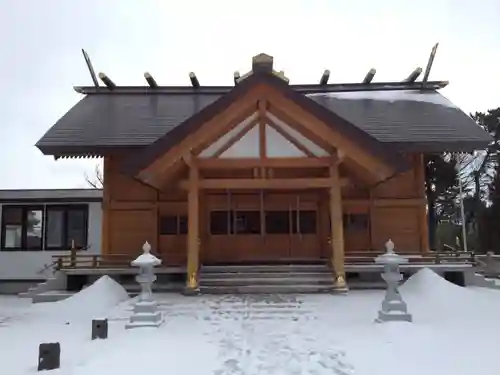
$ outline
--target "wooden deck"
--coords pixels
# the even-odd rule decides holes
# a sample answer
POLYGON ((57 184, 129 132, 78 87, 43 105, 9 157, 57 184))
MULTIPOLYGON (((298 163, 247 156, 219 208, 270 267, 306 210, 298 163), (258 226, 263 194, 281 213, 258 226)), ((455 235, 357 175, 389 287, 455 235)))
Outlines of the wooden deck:
MULTIPOLYGON (((92 273, 91 270, 109 271, 114 272, 128 270, 133 274, 136 268, 131 266, 132 256, 121 254, 108 255, 92 254, 80 254, 77 252, 72 254, 53 256, 53 265, 56 270, 62 270, 72 274, 87 272, 92 273)), ((403 267, 411 267, 434 266, 439 265, 449 267, 463 266, 468 267, 476 264, 476 255, 471 252, 457 252, 453 253, 437 252, 433 252, 423 256, 419 254, 400 254, 408 258, 409 263, 403 267)), ((380 252, 358 252, 346 255, 345 260, 346 270, 380 268, 380 265, 374 263, 374 258, 383 253, 380 252)), ((181 266, 179 267, 158 267, 158 270, 169 270, 182 272, 186 268, 181 266)), ((317 262, 329 262, 325 259, 317 262)))

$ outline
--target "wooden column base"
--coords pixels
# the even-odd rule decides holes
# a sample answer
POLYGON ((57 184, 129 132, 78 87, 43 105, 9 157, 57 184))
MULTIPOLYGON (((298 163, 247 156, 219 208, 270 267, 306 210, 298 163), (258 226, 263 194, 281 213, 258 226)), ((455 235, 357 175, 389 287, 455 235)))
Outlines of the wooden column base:
POLYGON ((335 277, 333 291, 336 293, 340 293, 345 294, 347 293, 349 289, 346 282, 345 277, 345 275, 339 275, 335 277))
POLYGON ((183 294, 187 296, 192 296, 201 294, 200 293, 200 291, 198 281, 197 273, 193 272, 190 275, 188 272, 186 285, 183 290, 183 294))
POLYGON ((185 296, 197 296, 201 294, 199 288, 194 289, 187 286, 183 289, 182 294, 185 296))

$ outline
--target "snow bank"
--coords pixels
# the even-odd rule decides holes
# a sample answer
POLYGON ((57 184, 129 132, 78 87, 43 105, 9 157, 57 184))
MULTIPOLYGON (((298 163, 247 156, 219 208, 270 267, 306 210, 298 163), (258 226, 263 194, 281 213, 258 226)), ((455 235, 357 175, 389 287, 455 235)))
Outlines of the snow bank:
POLYGON ((500 307, 500 299, 491 299, 491 293, 481 290, 464 288, 456 285, 448 281, 430 269, 424 268, 413 275, 401 286, 400 291, 404 298, 408 303, 410 312, 414 314, 414 320, 418 321, 419 317, 425 320, 433 320, 445 322, 452 320, 477 319, 489 319, 492 314, 498 314, 500 307))
POLYGON ((48 312, 55 318, 61 318, 65 320, 70 320, 82 318, 94 318, 105 317, 109 311, 122 302, 129 299, 129 295, 123 287, 109 276, 105 275, 88 287, 68 298, 54 303, 40 304, 39 308, 48 312))
POLYGON ((422 296, 429 296, 440 297, 445 296, 450 297, 450 296, 464 293, 469 293, 469 291, 446 280, 429 268, 423 268, 413 275, 401 286, 400 291, 403 293, 409 293, 418 294, 422 296))

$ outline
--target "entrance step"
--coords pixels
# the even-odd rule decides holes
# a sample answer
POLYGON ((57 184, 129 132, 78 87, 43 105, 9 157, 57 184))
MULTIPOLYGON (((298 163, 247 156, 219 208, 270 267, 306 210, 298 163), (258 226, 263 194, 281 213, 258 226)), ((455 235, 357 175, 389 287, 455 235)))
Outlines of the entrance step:
POLYGON ((285 264, 281 265, 240 265, 218 266, 203 266, 200 271, 200 289, 202 293, 213 294, 246 294, 293 293, 321 293, 330 292, 333 287, 333 281, 330 269, 324 264, 285 264))
POLYGON ((281 265, 232 265, 202 266, 202 273, 231 273, 268 272, 272 273, 281 272, 295 273, 300 272, 313 272, 330 273, 330 269, 324 264, 285 264, 281 265))
POLYGON ((333 274, 329 271, 325 272, 273 272, 266 271, 258 272, 210 272, 207 273, 202 270, 201 275, 203 279, 207 281, 212 280, 234 280, 241 279, 242 277, 246 278, 257 279, 286 279, 291 278, 295 279, 299 277, 306 279, 320 279, 331 280, 333 274))
POLYGON ((323 285, 256 285, 234 286, 200 286, 201 292, 205 294, 286 294, 291 293, 295 294, 326 293, 332 291, 332 286, 323 285))
POLYGON ((332 276, 326 278, 322 276, 315 278, 308 278, 296 276, 292 277, 281 277, 265 278, 261 277, 257 278, 249 277, 243 275, 237 278, 203 278, 202 281, 203 286, 246 286, 269 285, 284 285, 288 286, 299 285, 332 285, 332 276))

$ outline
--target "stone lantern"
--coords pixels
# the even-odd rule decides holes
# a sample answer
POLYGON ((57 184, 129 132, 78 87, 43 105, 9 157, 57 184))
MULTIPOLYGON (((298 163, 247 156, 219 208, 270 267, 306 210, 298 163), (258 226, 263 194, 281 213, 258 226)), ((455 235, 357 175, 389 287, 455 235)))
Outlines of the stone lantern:
POLYGON ((154 267, 161 264, 161 260, 150 253, 151 249, 151 245, 146 241, 143 246, 143 253, 130 263, 132 266, 139 267, 139 272, 135 279, 141 285, 141 291, 137 301, 134 306, 133 313, 128 324, 127 323, 126 328, 149 327, 159 327, 163 322, 162 315, 158 308, 157 302, 153 300, 152 293, 152 284, 157 278, 154 272, 154 267))
POLYGON ((387 285, 386 293, 381 308, 378 312, 378 317, 375 322, 402 321, 412 322, 412 316, 407 311, 407 306, 399 292, 398 287, 399 283, 402 279, 402 276, 399 270, 399 265, 408 263, 408 259, 400 256, 394 252, 394 243, 389 239, 385 246, 386 248, 386 253, 377 257, 375 263, 384 265, 384 271, 382 274, 382 278, 386 281, 387 285))

